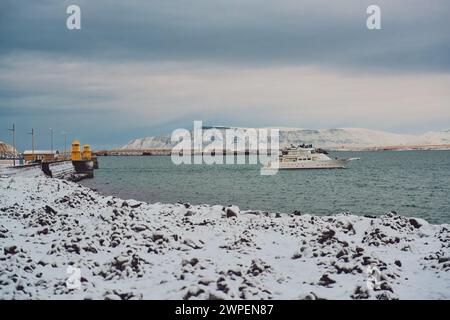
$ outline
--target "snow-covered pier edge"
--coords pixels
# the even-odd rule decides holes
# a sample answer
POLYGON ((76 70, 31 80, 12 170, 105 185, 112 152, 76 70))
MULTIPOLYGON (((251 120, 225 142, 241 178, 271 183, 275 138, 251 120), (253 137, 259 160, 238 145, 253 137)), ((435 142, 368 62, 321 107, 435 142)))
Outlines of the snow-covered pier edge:
POLYGON ((75 166, 74 162, 70 160, 66 160, 62 161, 58 161, 38 163, 34 164, 11 166, 0 166, 0 178, 5 178, 17 176, 24 177, 33 177, 45 175, 50 177, 63 179, 76 182, 93 177, 93 168, 88 167, 94 162, 85 160, 77 161, 75 166))
POLYGON ((320 216, 241 211, 235 206, 228 207, 205 205, 147 203, 102 195, 76 183, 44 176, 15 176, 0 179, 0 299, 249 299, 450 299, 450 228, 449 224, 433 225, 421 219, 409 218, 393 213, 374 218, 345 214, 330 216, 320 216))

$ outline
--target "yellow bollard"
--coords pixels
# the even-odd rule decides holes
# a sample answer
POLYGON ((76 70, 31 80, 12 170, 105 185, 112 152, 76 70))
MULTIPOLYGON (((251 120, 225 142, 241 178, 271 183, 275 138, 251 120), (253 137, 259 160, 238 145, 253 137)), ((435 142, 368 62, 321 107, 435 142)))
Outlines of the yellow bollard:
POLYGON ((86 144, 84 145, 83 146, 83 160, 91 160, 92 154, 90 147, 90 145, 86 144))
POLYGON ((72 143, 71 158, 72 161, 77 161, 82 160, 82 157, 80 147, 80 143, 78 140, 74 140, 72 143))

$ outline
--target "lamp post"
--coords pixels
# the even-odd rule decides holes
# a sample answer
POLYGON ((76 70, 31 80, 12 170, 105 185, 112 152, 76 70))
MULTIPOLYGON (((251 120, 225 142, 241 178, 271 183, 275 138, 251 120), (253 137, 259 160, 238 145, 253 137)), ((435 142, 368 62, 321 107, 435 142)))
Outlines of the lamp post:
POLYGON ((53 151, 53 129, 51 128, 49 128, 51 136, 51 157, 54 158, 53 151))
POLYGON ((12 128, 7 130, 12 131, 12 137, 13 153, 13 163, 14 167, 16 164, 16 156, 15 139, 15 125, 13 122, 12 127, 12 128))
POLYGON ((67 137, 68 133, 64 131, 61 133, 64 137, 64 160, 68 159, 67 158, 67 137))
POLYGON ((30 132, 27 134, 30 134, 32 137, 32 158, 33 162, 35 160, 34 157, 35 146, 34 137, 34 128, 32 128, 30 132))

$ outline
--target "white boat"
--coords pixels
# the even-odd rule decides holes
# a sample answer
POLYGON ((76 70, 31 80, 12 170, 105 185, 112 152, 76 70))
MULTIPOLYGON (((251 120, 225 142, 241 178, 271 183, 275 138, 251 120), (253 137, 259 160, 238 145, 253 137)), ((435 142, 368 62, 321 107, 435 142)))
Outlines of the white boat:
POLYGON ((300 145, 298 146, 292 146, 281 150, 278 163, 269 162, 265 169, 272 169, 276 170, 281 169, 344 169, 347 163, 353 160, 359 160, 359 158, 337 158, 333 159, 329 157, 327 152, 323 150, 314 148, 310 145, 300 145))

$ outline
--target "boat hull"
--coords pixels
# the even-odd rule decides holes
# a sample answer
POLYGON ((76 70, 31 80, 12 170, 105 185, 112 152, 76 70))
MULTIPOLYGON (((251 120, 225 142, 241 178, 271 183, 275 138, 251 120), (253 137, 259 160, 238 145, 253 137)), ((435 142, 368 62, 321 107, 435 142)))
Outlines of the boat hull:
POLYGON ((282 170, 287 170, 310 169, 344 169, 346 164, 348 163, 348 160, 342 159, 337 160, 317 161, 310 161, 288 162, 278 162, 278 166, 270 164, 270 165, 265 167, 265 169, 282 170))

